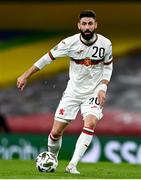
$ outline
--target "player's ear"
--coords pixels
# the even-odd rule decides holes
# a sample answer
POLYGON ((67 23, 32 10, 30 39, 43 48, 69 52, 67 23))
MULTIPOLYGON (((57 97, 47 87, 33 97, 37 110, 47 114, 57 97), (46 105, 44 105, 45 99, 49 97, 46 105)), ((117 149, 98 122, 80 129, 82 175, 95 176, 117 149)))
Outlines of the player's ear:
POLYGON ((95 29, 97 29, 98 25, 97 20, 95 23, 95 29))
POLYGON ((80 29, 80 22, 78 22, 77 24, 79 31, 80 29))

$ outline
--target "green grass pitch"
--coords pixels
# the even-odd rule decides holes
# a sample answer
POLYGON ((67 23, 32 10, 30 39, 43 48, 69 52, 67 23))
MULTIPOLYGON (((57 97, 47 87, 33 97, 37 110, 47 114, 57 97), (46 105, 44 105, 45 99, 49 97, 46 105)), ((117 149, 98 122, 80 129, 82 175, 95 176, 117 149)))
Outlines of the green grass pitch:
POLYGON ((64 173, 64 170, 68 162, 69 161, 60 161, 57 169, 56 172, 52 173, 44 173, 38 172, 35 166, 35 162, 31 160, 32 161, 24 160, 0 160, 0 179, 6 179, 4 178, 15 179, 65 179, 126 179, 141 179, 141 165, 133 165, 125 163, 119 164, 114 164, 109 162, 89 163, 79 163, 78 167, 78 171, 79 169, 81 173, 80 175, 75 175, 64 173))

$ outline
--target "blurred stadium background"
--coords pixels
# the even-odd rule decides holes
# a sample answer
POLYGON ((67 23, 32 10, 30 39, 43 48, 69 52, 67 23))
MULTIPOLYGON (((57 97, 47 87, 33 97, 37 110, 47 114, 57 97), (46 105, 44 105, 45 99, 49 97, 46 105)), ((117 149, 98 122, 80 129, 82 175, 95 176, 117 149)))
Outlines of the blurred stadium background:
MULTIPOLYGON (((98 28, 97 32, 107 36, 113 43, 114 67, 114 71, 108 93, 105 107, 103 120, 100 121, 96 129, 92 144, 82 160, 86 162, 109 161, 117 163, 125 162, 132 163, 141 163, 141 83, 141 5, 140 1, 127 2, 125 1, 80 1, 48 1, 26 1, 22 2, 18 1, 0 1, 0 111, 1 115, 0 122, 0 159, 7 159, 17 158, 22 159, 33 159, 41 151, 45 150, 47 145, 47 137, 52 125, 53 117, 57 106, 68 79, 68 72, 69 58, 61 58, 44 69, 31 78, 24 92, 20 92, 16 87, 16 78, 20 75, 51 48, 55 45, 62 39, 77 32, 77 18, 80 11, 84 9, 92 9, 97 12, 98 28), (5 124, 3 119, 5 116, 5 124)), ((83 124, 80 113, 77 118, 69 127, 66 131, 64 137, 63 146, 60 153, 60 159, 67 159, 71 157, 75 144, 77 138, 81 131, 83 124)))

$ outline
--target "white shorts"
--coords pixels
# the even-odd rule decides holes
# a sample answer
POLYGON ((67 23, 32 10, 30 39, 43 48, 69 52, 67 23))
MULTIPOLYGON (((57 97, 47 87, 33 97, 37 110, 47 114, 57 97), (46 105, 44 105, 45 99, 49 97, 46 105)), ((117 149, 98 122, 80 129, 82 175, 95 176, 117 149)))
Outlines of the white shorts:
POLYGON ((77 98, 73 97, 66 93, 64 93, 63 97, 62 95, 62 99, 61 99, 55 114, 55 120, 68 123, 75 119, 77 114, 80 109, 83 117, 83 119, 88 115, 94 115, 99 120, 103 117, 102 110, 103 108, 100 107, 97 96, 97 92, 95 92, 95 93, 91 95, 86 98, 77 98))

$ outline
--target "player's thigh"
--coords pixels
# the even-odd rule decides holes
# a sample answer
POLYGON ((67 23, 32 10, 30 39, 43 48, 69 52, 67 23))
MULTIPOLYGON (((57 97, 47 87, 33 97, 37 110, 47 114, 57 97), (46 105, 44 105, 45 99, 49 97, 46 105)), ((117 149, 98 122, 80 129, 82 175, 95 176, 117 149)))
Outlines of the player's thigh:
POLYGON ((55 116, 55 120, 63 122, 70 122, 70 121, 75 119, 77 114, 79 110, 80 104, 81 104, 80 100, 74 98, 67 95, 64 95, 61 100, 56 111, 55 116))
POLYGON ((98 103, 97 93, 95 93, 90 96, 82 103, 81 108, 81 114, 83 115, 83 119, 85 119, 88 115, 92 115, 96 117, 97 120, 100 120, 103 116, 102 109, 104 108, 101 108, 99 101, 98 103))

